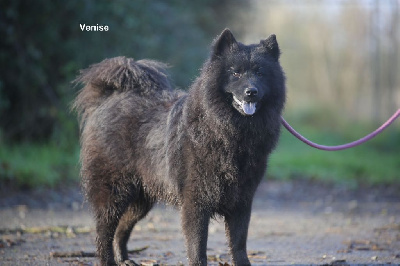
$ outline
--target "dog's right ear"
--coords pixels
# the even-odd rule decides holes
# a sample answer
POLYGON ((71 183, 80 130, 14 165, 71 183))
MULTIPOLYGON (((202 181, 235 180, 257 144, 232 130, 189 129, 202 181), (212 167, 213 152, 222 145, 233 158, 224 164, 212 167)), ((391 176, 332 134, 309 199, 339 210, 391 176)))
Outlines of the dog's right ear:
POLYGON ((226 51, 227 51, 231 50, 237 46, 237 42, 229 29, 225 29, 215 40, 213 44, 213 52, 212 57, 213 59, 220 56, 226 51))
POLYGON ((266 51, 268 53, 277 61, 278 61, 280 55, 280 51, 278 43, 275 34, 271 34, 266 40, 261 40, 260 43, 262 46, 266 51))

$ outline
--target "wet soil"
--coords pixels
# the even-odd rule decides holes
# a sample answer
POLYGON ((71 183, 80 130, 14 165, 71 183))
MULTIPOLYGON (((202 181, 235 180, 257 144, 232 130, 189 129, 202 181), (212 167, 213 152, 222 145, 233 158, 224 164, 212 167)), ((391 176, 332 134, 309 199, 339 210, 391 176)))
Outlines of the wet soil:
MULTIPOLYGON (((261 184, 254 202, 248 241, 248 253, 253 265, 290 265, 294 264, 337 265, 349 265, 400 264, 400 186, 349 189, 344 187, 305 181, 284 182, 280 181, 270 181, 261 184)), ((78 186, 71 186, 63 189, 40 189, 25 191, 11 189, 4 187, 0 189, 0 265, 94 265, 95 237, 93 220, 87 205, 83 199, 78 186)), ((158 205, 135 227, 129 242, 130 258, 143 265, 187 265, 183 236, 180 229, 180 216, 178 211, 171 207, 158 205)), ((208 260, 210 265, 228 265, 230 261, 224 233, 223 222, 217 219, 211 223, 209 230, 208 251, 208 260)))

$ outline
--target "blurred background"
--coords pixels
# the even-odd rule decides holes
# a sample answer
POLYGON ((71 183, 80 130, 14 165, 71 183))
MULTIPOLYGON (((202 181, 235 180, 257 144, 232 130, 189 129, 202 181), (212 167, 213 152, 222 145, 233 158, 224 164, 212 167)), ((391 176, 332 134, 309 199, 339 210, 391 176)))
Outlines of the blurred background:
MULTIPOLYGON (((281 62, 287 76, 288 99, 284 116, 300 132, 314 141, 327 145, 342 144, 362 137, 380 125, 400 107, 400 4, 398 0, 306 1, 220 0, 166 1, 124 0, 44 1, 2 0, 0 4, 0 182, 1 188, 18 187, 57 186, 76 183, 79 179, 79 132, 75 114, 70 112, 70 103, 79 89, 71 83, 81 69, 106 58, 122 55, 136 59, 149 58, 167 62, 176 87, 186 90, 195 78, 208 55, 211 42, 225 27, 231 28, 237 40, 247 43, 255 43, 272 33, 276 34, 282 51, 281 62), (95 32, 81 31, 80 24, 109 26, 109 31, 95 32)), ((358 148, 337 152, 327 152, 311 149, 284 131, 278 148, 271 158, 267 177, 279 179, 307 179, 342 184, 350 187, 400 184, 400 124, 398 120, 394 125, 372 141, 358 148)))

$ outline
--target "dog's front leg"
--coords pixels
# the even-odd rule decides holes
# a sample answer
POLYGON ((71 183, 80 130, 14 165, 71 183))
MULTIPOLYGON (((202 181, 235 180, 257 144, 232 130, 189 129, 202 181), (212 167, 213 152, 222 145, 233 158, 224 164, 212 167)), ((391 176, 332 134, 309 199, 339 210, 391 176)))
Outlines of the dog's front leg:
POLYGON ((234 212, 230 213, 229 215, 225 215, 225 229, 234 265, 251 265, 248 258, 247 253, 247 249, 246 245, 247 241, 248 229, 251 213, 251 204, 248 206, 243 206, 236 208, 234 212))
POLYGON ((207 265, 207 258, 206 251, 207 247, 208 229, 210 218, 210 214, 206 211, 200 209, 194 202, 185 202, 182 207, 182 226, 186 244, 188 260, 189 260, 189 265, 194 265, 198 266, 203 265, 207 265))

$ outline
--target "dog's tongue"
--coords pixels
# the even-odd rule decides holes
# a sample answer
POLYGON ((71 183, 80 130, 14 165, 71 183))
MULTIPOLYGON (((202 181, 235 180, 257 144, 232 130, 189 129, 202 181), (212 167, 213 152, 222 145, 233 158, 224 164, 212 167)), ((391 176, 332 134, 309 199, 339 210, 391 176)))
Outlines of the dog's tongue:
POLYGON ((242 107, 243 111, 248 115, 253 115, 255 113, 256 107, 256 103, 252 102, 243 102, 242 107))

